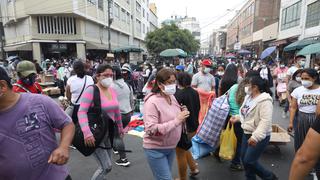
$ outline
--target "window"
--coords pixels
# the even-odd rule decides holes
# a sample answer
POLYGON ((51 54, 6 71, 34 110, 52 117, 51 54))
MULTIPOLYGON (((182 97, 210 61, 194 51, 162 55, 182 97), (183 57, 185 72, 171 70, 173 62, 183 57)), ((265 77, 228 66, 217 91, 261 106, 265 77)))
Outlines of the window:
POLYGON ((136 4, 136 9, 137 13, 140 13, 141 11, 141 6, 137 1, 136 4))
POLYGON ((114 16, 118 18, 120 17, 120 6, 118 4, 114 4, 114 16))
POLYGON ((151 32, 150 31, 149 27, 147 27, 147 33, 151 32))
POLYGON ((141 33, 141 23, 137 18, 136 20, 136 31, 139 33, 141 33))
POLYGON ((102 10, 103 10, 104 4, 103 5, 104 1, 103 3, 104 0, 98 0, 98 8, 102 10))
POLYGON ((127 14, 127 24, 130 24, 130 15, 128 11, 127 14))
POLYGON ((149 21, 149 13, 147 13, 147 21, 149 21))
POLYGON ((145 28, 146 28, 144 23, 143 26, 143 33, 145 33, 145 28))
POLYGON ((94 5, 96 4, 96 0, 87 0, 88 2, 94 5))
POLYGON ((72 17, 56 16, 55 17, 51 16, 37 16, 37 20, 38 32, 40 34, 75 34, 77 33, 76 24, 76 18, 72 17))
POLYGON ((143 7, 143 17, 145 17, 145 9, 143 7))
POLYGON ((319 0, 315 2, 309 5, 308 4, 307 15, 306 24, 306 28, 309 28, 314 27, 319 25, 320 19, 320 0, 319 0))
POLYGON ((282 10, 281 25, 281 30, 283 30, 298 26, 300 24, 301 6, 301 1, 298 2, 290 6, 285 9, 282 10))
POLYGON ((126 22, 127 14, 126 15, 126 10, 125 9, 121 9, 121 20, 124 22, 126 22))
POLYGON ((130 0, 126 0, 127 4, 130 4, 130 0))

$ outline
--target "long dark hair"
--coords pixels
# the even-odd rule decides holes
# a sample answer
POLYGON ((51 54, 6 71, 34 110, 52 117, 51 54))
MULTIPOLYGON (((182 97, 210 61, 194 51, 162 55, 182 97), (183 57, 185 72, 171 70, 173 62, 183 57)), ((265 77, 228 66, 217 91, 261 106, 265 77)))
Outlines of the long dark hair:
POLYGON ((86 74, 85 71, 85 67, 84 63, 80 60, 78 60, 74 62, 73 65, 73 69, 75 73, 77 76, 78 77, 82 79, 85 75, 86 74))
POLYGON ((113 67, 113 71, 115 75, 115 79, 118 80, 119 79, 123 79, 122 73, 120 67, 118 66, 113 66, 112 69, 113 67))
POLYGON ((238 78, 238 73, 237 66, 233 64, 229 64, 226 69, 224 74, 221 80, 220 89, 221 95, 226 93, 234 84, 237 84, 238 78))
POLYGON ((314 69, 308 68, 307 69, 303 69, 301 73, 301 74, 305 73, 309 75, 311 78, 315 79, 315 83, 318 84, 320 84, 320 80, 318 72, 314 69))
POLYGON ((296 77, 297 75, 302 73, 303 69, 299 69, 292 75, 291 80, 292 80, 296 81, 296 77))
POLYGON ((160 83, 164 83, 168 80, 169 80, 172 75, 176 76, 175 75, 175 73, 172 69, 166 68, 161 69, 158 73, 157 71, 155 82, 153 87, 151 91, 151 92, 156 93, 160 93, 161 91, 160 87, 157 85, 160 83))
POLYGON ((260 93, 265 93, 263 92, 270 94, 271 97, 273 94, 269 87, 269 83, 268 80, 263 79, 259 76, 254 76, 250 78, 250 83, 253 87, 254 85, 257 86, 260 93))

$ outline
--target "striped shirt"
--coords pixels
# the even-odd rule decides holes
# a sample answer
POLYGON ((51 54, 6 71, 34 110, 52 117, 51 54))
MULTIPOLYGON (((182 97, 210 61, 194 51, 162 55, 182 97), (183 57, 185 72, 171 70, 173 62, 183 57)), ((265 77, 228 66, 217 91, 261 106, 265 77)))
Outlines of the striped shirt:
MULTIPOLYGON (((78 113, 79 124, 80 124, 82 131, 84 135, 84 139, 92 136, 92 133, 89 127, 87 114, 90 107, 93 107, 94 103, 93 104, 94 92, 94 87, 90 85, 84 92, 80 99, 80 107, 78 113)), ((107 97, 103 94, 102 94, 100 90, 101 106, 102 112, 107 114, 117 125, 119 132, 121 133, 123 132, 123 128, 119 106, 119 103, 117 99, 117 95, 113 89, 109 87, 108 91, 111 93, 112 99, 112 100, 107 99, 107 97)))

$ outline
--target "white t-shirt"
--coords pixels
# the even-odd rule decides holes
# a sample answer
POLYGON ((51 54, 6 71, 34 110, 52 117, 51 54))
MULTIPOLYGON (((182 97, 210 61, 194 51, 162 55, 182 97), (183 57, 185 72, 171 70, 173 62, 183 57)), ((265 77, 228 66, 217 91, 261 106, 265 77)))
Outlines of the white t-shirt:
POLYGON ((268 69, 266 68, 262 68, 260 71, 260 75, 262 79, 268 80, 268 69))
POLYGON ((71 96, 71 102, 74 104, 78 104, 80 103, 75 103, 79 96, 83 88, 85 82, 85 78, 87 78, 85 88, 87 88, 89 86, 94 84, 93 78, 92 77, 87 75, 83 78, 82 79, 77 76, 78 75, 73 75, 68 79, 67 84, 68 85, 70 86, 71 96))
POLYGON ((287 74, 288 76, 292 76, 298 69, 296 66, 292 66, 288 69, 287 74))
POLYGON ((214 76, 209 73, 207 74, 201 73, 203 72, 199 72, 193 76, 192 81, 192 86, 196 86, 195 87, 203 90, 207 92, 214 90, 213 88, 215 85, 215 80, 214 76))
POLYGON ((298 107, 299 111, 306 113, 314 113, 316 112, 316 108, 318 101, 320 98, 320 88, 312 90, 310 90, 302 86, 297 88, 291 93, 291 96, 297 99, 298 107))

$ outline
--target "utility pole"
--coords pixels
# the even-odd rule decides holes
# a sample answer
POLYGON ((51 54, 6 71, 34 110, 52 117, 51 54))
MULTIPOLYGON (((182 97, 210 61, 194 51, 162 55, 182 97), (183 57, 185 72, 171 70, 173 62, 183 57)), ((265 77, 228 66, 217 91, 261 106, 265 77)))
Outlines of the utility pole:
POLYGON ((111 15, 110 9, 111 11, 111 1, 113 0, 108 0, 108 53, 111 53, 111 26, 112 22, 111 15))
POLYGON ((1 11, 1 7, 0 9, 0 43, 2 56, 2 60, 5 60, 6 58, 6 56, 4 48, 5 42, 4 44, 5 38, 4 30, 3 21, 3 17, 1 11))

